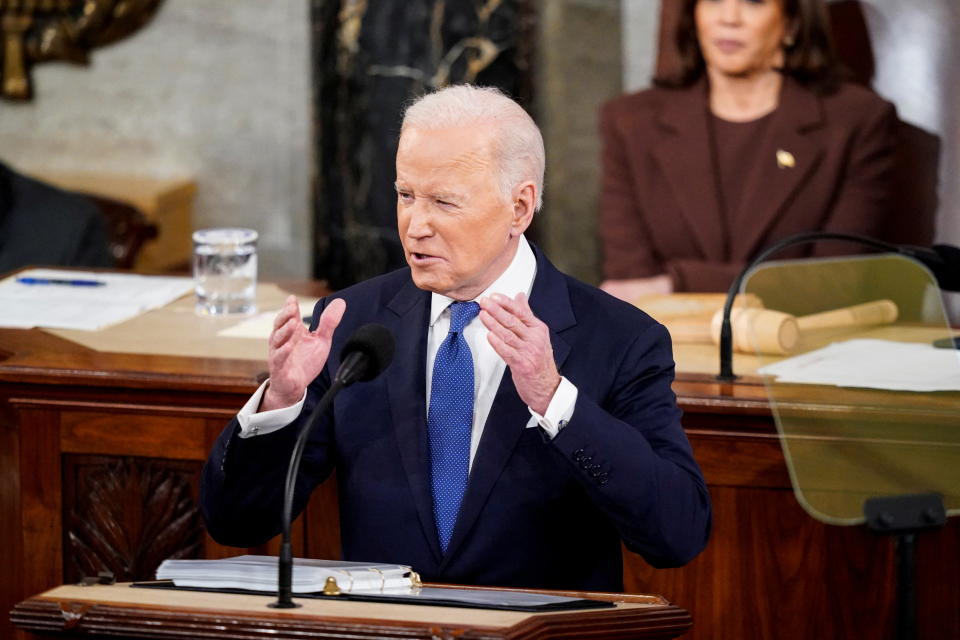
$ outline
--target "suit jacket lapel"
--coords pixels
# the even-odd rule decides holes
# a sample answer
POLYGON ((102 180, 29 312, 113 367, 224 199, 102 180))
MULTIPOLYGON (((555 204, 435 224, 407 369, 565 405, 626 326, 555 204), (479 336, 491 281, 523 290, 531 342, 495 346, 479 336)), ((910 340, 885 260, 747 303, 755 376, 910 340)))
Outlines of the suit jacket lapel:
POLYGON ((677 90, 675 95, 658 115, 658 125, 664 134, 651 153, 667 179, 681 215, 688 225, 693 239, 707 260, 725 260, 723 242, 724 232, 722 218, 717 198, 717 188, 708 127, 708 110, 706 81, 701 81, 687 89, 677 90))
POLYGON ((753 168, 745 183, 741 202, 732 218, 732 255, 741 258, 755 254, 761 247, 757 246, 768 233, 784 206, 800 186, 804 184, 824 153, 821 146, 804 134, 810 129, 819 126, 822 121, 821 103, 815 95, 799 86, 789 78, 784 78, 779 105, 773 116, 765 136, 760 142, 757 156, 760 160, 753 168))
MULTIPOLYGON (((472 467, 467 489, 447 551, 440 568, 441 572, 450 562, 474 525, 492 489, 507 463, 530 417, 529 411, 517 393, 509 367, 505 372, 484 428, 482 437, 472 467)), ((530 305, 535 315, 547 324, 551 331, 551 342, 558 369, 562 371, 562 366, 570 351, 569 344, 559 335, 562 331, 574 325, 575 321, 564 276, 551 265, 535 246, 537 261, 537 272, 530 298, 530 305)))
POLYGON ((410 280, 386 306, 397 316, 393 328, 395 339, 395 365, 387 370, 389 402, 401 457, 425 537, 438 564, 442 556, 436 532, 430 483, 430 469, 426 436, 425 383, 426 343, 429 321, 430 293, 418 289, 410 280))

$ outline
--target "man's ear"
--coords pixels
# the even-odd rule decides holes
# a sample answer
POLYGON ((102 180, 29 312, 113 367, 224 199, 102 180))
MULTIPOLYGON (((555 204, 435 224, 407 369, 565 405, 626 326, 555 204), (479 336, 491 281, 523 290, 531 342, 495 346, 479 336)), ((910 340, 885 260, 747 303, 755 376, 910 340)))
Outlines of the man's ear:
POLYGON ((537 188, 534 182, 530 181, 526 181, 515 188, 514 192, 511 230, 511 237, 515 237, 521 235, 530 225, 536 210, 537 194, 537 188))

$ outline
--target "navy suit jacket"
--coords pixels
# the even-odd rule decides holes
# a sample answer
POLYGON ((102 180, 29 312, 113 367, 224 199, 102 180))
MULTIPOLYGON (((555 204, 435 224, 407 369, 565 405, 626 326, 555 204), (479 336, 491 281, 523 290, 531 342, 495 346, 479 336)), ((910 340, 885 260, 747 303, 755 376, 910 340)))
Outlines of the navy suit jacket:
POLYGON ((62 190, 23 175, 0 162, 0 274, 26 266, 114 267, 115 261, 110 251, 107 227, 104 217, 93 202, 80 194, 62 190))
MULTIPOLYGON (((682 428, 671 385, 674 371, 669 335, 664 328, 638 309, 561 273, 537 250, 537 274, 530 298, 531 310, 550 327, 553 351, 560 372, 579 388, 573 418, 552 441, 537 427, 527 428, 531 415, 515 390, 510 370, 506 370, 479 443, 459 516, 446 555, 440 550, 432 508, 427 445, 425 371, 431 293, 417 289, 405 268, 335 293, 347 302, 346 314, 335 335, 331 359, 308 392, 307 405, 296 422, 270 434, 241 440, 235 419, 220 436, 204 469, 201 497, 203 513, 212 536, 221 543, 238 546, 259 545, 280 531, 282 485, 292 444, 309 411, 329 385, 344 341, 356 328, 368 322, 382 322, 396 337, 393 364, 376 380, 351 386, 338 395, 331 414, 317 425, 303 456, 294 507, 299 514, 312 490, 336 468, 344 559, 409 564, 428 581, 564 589, 622 590, 621 541, 656 567, 683 565, 704 548, 709 534, 711 514, 709 495, 682 428)), ((324 299, 315 308, 313 325, 329 300, 324 299)))

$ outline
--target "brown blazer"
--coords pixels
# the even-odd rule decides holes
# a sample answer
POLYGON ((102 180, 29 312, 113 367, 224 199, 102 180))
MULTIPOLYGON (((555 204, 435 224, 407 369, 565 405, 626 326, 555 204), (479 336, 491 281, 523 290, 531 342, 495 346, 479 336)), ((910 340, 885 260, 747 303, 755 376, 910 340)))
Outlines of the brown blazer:
MULTIPOLYGON (((688 89, 651 89, 617 98, 601 107, 602 164, 601 221, 605 277, 615 279, 644 277, 670 273, 676 291, 724 291, 749 259, 775 240, 802 231, 825 230, 877 235, 882 230, 890 202, 896 116, 893 105, 866 89, 846 83, 834 94, 820 97, 787 77, 781 90, 780 103, 752 157, 744 159, 744 192, 725 229, 716 199, 717 189, 708 133, 707 81, 703 80, 688 89), (790 152, 795 166, 778 167, 777 150, 790 152)), ((779 258, 850 252, 849 244, 826 242, 785 252, 779 258)))

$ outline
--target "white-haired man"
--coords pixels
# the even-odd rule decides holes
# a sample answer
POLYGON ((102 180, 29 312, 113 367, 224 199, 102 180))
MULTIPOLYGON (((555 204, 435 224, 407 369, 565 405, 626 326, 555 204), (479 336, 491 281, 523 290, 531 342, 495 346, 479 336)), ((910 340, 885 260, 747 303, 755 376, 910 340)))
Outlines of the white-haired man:
POLYGON ((394 362, 377 380, 345 389, 312 435, 298 481, 296 512, 302 509, 311 490, 336 467, 344 559, 410 564, 430 581, 552 588, 622 590, 620 540, 658 567, 684 564, 704 547, 709 534, 711 502, 683 431, 672 391, 673 364, 667 331, 640 311, 557 271, 523 236, 541 202, 545 153, 539 130, 523 109, 496 90, 457 85, 425 96, 406 110, 396 161, 397 223, 409 267, 356 285, 318 302, 310 332, 303 327, 293 298, 278 315, 269 344, 269 378, 220 437, 203 472, 202 509, 211 534, 222 543, 252 547, 279 532, 282 482, 290 449, 305 416, 330 384, 341 344, 357 326, 376 321, 388 327, 397 339, 394 362))

